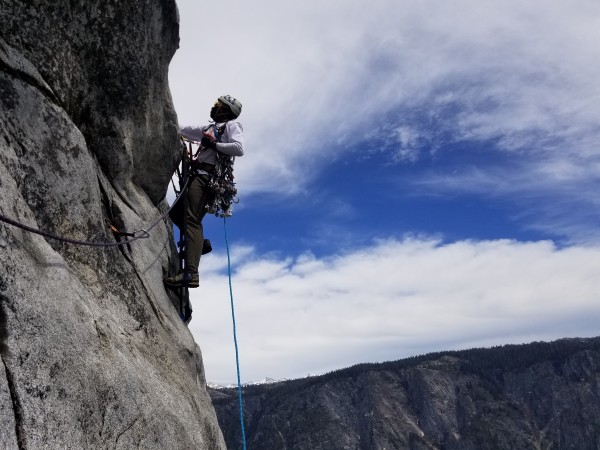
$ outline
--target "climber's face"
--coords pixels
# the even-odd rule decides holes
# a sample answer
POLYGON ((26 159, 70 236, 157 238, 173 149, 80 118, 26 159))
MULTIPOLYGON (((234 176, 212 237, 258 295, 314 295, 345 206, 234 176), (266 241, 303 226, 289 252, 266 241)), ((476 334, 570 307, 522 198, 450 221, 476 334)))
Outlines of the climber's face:
POLYGON ((213 119, 215 119, 215 114, 217 114, 220 108, 220 103, 218 100, 213 106, 211 109, 210 113, 210 117, 213 119))
POLYGON ((210 117, 217 122, 227 121, 231 115, 231 111, 228 106, 217 100, 211 109, 210 113, 210 117))

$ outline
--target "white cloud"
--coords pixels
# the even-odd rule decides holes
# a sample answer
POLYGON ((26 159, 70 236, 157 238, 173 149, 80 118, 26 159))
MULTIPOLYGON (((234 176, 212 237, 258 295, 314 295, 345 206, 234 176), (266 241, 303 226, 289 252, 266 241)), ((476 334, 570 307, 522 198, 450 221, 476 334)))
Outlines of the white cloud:
MULTIPOLYGON (((444 244, 434 240, 408 238, 402 241, 390 240, 347 254, 321 259, 309 254, 293 259, 262 258, 244 249, 234 265, 233 287, 243 381, 300 376, 346 367, 361 362, 392 360, 431 351, 594 334, 600 310, 596 295, 599 289, 600 248, 557 248, 550 242, 521 243, 508 240, 444 244)), ((208 380, 218 382, 235 381, 235 366, 227 278, 215 271, 214 261, 205 260, 201 267, 202 288, 192 291, 195 312, 190 328, 203 349, 208 380)))
POLYGON ((238 0, 213 5, 209 8, 189 0, 181 0, 181 46, 171 66, 171 86, 181 124, 204 122, 214 98, 227 91, 244 101, 243 120, 250 150, 237 164, 240 182, 246 192, 261 190, 281 192, 281 187, 297 192, 331 152, 343 152, 347 146, 372 132, 391 111, 401 111, 398 121, 409 120, 408 116, 418 110, 429 115, 432 123, 395 123, 394 127, 421 128, 424 136, 436 131, 426 127, 449 129, 455 139, 498 139, 503 148, 533 152, 553 152, 558 141, 562 149, 556 160, 581 155, 583 167, 598 158, 598 148, 584 138, 592 136, 595 143, 600 136, 597 119, 600 114, 600 49, 596 44, 600 38, 596 19, 600 14, 598 2, 494 1, 381 1, 374 3, 361 0, 320 2, 312 0, 290 4, 267 0, 249 3, 238 0))

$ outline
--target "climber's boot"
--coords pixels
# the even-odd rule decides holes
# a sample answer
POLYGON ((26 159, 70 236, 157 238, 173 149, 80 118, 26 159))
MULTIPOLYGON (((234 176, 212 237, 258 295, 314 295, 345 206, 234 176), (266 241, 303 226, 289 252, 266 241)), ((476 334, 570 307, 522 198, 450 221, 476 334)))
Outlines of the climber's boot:
POLYGON ((179 287, 184 286, 186 280, 188 288, 197 288, 199 285, 199 275, 197 272, 193 273, 189 273, 184 271, 176 275, 171 277, 167 277, 163 280, 166 285, 170 287, 179 287))

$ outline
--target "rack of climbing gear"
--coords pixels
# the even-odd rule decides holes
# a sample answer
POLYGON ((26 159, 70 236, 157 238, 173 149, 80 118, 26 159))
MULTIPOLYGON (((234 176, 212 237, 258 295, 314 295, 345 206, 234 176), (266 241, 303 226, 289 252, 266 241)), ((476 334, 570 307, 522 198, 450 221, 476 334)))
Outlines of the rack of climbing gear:
MULTIPOLYGON (((237 190, 234 180, 233 169, 235 158, 217 151, 216 160, 216 164, 211 176, 208 186, 210 193, 207 203, 205 206, 208 214, 212 214, 218 217, 232 217, 232 205, 238 203, 237 190)), ((183 142, 188 144, 188 148, 187 152, 189 164, 203 149, 202 144, 198 141, 182 136, 181 138, 183 142), (196 152, 193 151, 193 146, 197 146, 196 152)), ((187 171, 191 172, 189 165, 187 171)))
POLYGON ((219 217, 232 217, 232 204, 238 203, 237 192, 234 181, 233 169, 234 157, 219 153, 217 153, 217 162, 213 176, 209 184, 209 187, 212 193, 206 207, 209 214, 213 214, 219 217))

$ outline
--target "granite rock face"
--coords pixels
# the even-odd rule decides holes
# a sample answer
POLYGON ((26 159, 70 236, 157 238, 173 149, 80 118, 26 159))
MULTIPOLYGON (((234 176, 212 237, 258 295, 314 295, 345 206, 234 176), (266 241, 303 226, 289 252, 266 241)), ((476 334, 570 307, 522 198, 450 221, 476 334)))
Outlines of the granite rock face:
MULTIPOLYGON (((201 353, 162 282, 163 275, 173 270, 176 257, 170 225, 162 220, 151 232, 149 237, 121 247, 78 246, 39 236, 0 222, 0 448, 96 448, 225 449, 225 444, 206 388, 201 353)), ((168 87, 168 65, 178 45, 178 14, 174 0, 75 0, 64 2, 45 0, 0 0, 0 215, 48 232, 78 240, 113 243, 118 239, 107 227, 108 222, 127 232, 147 228, 167 210, 164 195, 179 156, 178 126, 168 87)))
MULTIPOLYGON (((249 448, 265 450, 401 450, 493 450, 564 449, 590 450, 600 448, 600 338, 585 340, 564 340, 555 342, 435 354, 390 363, 362 365, 321 376, 260 386, 247 386, 244 391, 245 426, 249 448)), ((210 391, 229 448, 240 448, 240 430, 236 390, 220 389, 210 391)))

